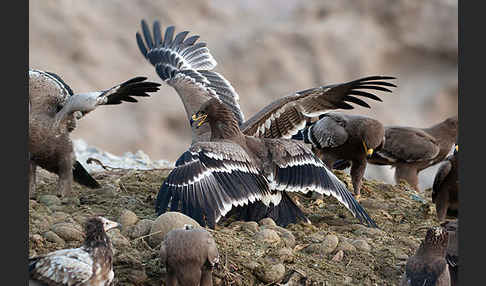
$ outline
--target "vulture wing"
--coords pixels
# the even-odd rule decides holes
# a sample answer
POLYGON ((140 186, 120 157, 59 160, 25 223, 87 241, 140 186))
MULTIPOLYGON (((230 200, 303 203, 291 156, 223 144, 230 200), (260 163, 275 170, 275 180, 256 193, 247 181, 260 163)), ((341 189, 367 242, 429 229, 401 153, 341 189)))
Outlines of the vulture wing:
POLYGON ((234 206, 241 206, 260 199, 269 193, 268 183, 254 166, 245 150, 238 145, 228 142, 200 142, 194 144, 177 160, 176 165, 162 185, 157 196, 156 211, 159 216, 170 208, 170 211, 179 211, 195 219, 202 226, 208 225, 213 228, 218 220, 223 216, 234 206))
POLYGON ((344 83, 318 87, 298 92, 294 94, 276 100, 268 105, 241 125, 242 132, 250 136, 270 138, 289 138, 304 127, 308 118, 318 116, 329 110, 336 109, 353 109, 354 107, 348 103, 354 103, 364 107, 370 107, 366 102, 358 97, 364 97, 380 101, 382 100, 372 93, 362 90, 376 90, 390 92, 392 91, 385 87, 395 87, 397 86, 386 81, 395 78, 387 76, 371 76, 344 83))
MULTIPOLYGON (((179 95, 184 105, 188 119, 189 121, 191 115, 199 109, 202 103, 213 97, 218 98, 229 106, 235 115, 239 124, 243 123, 244 117, 239 105, 239 96, 229 82, 221 75, 216 72, 211 71, 217 64, 204 42, 197 42, 200 36, 196 35, 186 38, 188 31, 181 32, 174 36, 174 27, 170 26, 166 29, 164 37, 162 38, 159 21, 155 21, 153 25, 153 39, 146 21, 142 20, 141 24, 145 43, 142 38, 141 34, 137 32, 136 37, 139 48, 141 52, 150 62, 155 68, 157 73, 166 83, 174 88, 179 95)), ((193 128, 193 142, 204 141, 209 138, 210 129, 206 126, 197 129, 193 128)))
POLYGON ((82 248, 76 248, 74 249, 65 249, 52 252, 44 256, 35 257, 29 259, 29 267, 30 277, 36 280, 41 281, 49 285, 81 285, 90 279, 93 274, 93 262, 90 255, 82 248))

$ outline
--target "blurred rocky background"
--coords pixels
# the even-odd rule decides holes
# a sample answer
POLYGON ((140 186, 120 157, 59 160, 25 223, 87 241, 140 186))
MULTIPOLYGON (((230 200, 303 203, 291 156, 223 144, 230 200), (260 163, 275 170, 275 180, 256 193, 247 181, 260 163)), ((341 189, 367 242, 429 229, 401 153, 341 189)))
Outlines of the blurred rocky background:
MULTIPOLYGON (((370 75, 391 75, 397 77, 394 94, 377 93, 384 102, 367 101, 372 109, 358 107, 348 112, 368 115, 380 120, 386 125, 403 125, 427 127, 457 113, 458 101, 458 9, 456 0, 396 0, 331 1, 313 0, 260 1, 256 0, 168 1, 65 0, 61 1, 29 1, 29 67, 58 73, 77 92, 105 89, 134 76, 146 76, 153 81, 161 82, 154 69, 139 52, 134 35, 140 29, 140 19, 146 19, 150 24, 158 18, 163 26, 176 25, 176 31, 189 30, 207 43, 218 64, 215 70, 223 74, 232 84, 239 94, 241 107, 247 118, 273 100, 297 91, 321 85, 343 82, 370 75)), ((71 137, 116 155, 143 150, 151 159, 175 161, 191 142, 190 131, 182 104, 174 90, 164 85, 158 93, 137 103, 101 108, 82 119, 71 137)), ((393 174, 390 167, 368 167, 367 176, 393 182, 393 174)), ((421 187, 430 188, 436 168, 430 168, 421 175, 421 187)))

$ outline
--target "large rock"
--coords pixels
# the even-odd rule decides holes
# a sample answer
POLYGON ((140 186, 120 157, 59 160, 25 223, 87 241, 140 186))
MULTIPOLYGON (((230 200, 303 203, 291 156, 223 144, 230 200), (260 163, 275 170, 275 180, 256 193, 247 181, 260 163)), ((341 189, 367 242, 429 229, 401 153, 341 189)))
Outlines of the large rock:
POLYGON ((149 244, 153 247, 158 246, 163 239, 166 234, 173 229, 182 228, 185 224, 189 224, 195 227, 200 227, 200 225, 193 219, 181 213, 177 212, 166 212, 157 218, 152 225, 150 232, 151 235, 149 239, 149 244))

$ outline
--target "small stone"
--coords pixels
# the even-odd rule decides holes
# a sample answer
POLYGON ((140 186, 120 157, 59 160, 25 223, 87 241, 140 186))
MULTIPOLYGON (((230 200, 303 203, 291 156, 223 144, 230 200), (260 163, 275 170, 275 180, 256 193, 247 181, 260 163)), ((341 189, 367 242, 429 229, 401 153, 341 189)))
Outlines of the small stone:
POLYGON ((38 201, 43 204, 47 206, 61 205, 61 201, 57 196, 53 195, 43 195, 39 197, 38 201))
POLYGON ((296 240, 294 236, 291 232, 286 232, 288 233, 282 233, 281 236, 282 241, 284 242, 285 246, 290 248, 294 248, 296 241, 296 240))
POLYGON ((70 223, 59 223, 54 225, 53 225, 51 230, 57 234, 58 236, 66 241, 83 241, 85 237, 84 233, 77 229, 79 228, 70 223))
POLYGON ((280 248, 277 253, 279 257, 282 262, 293 262, 294 260, 294 255, 292 249, 285 247, 284 248, 280 248))
POLYGON ((255 240, 262 242, 271 243, 277 243, 280 241, 280 237, 276 231, 269 229, 263 229, 258 232, 257 232, 255 236, 255 240))
POLYGON ((44 238, 48 241, 58 244, 61 248, 62 247, 65 245, 65 241, 54 232, 52 231, 47 231, 47 232, 43 234, 44 238))
POLYGON ((370 245, 366 242, 367 241, 362 239, 358 239, 351 242, 351 244, 356 247, 356 249, 360 251, 364 251, 369 252, 371 249, 370 245))
POLYGON ((126 232, 129 237, 133 239, 136 238, 149 234, 151 229, 154 222, 152 220, 148 219, 143 219, 139 221, 136 225, 128 227, 126 232))
MULTIPOLYGON (((62 198, 61 202, 63 205, 67 205, 78 206, 80 205, 80 199, 78 197, 72 196, 69 196, 62 198)), ((57 211, 57 208, 56 209, 57 211)))
POLYGON ((266 283, 271 283, 280 281, 284 277, 285 273, 285 267, 282 263, 279 263, 275 264, 266 264, 261 266, 256 269, 255 270, 255 274, 257 278, 266 283))
POLYGON ((183 214, 179 212, 166 212, 161 215, 156 219, 152 225, 150 232, 151 235, 149 239, 149 244, 153 247, 158 246, 165 236, 170 230, 179 228, 183 228, 185 224, 189 224, 194 226, 194 228, 200 228, 200 225, 193 219, 188 216, 183 214))
POLYGON ((129 227, 134 225, 138 222, 139 218, 138 217, 135 213, 130 210, 126 209, 124 209, 121 213, 119 219, 120 220, 118 220, 122 227, 122 230, 126 230, 129 227))
POLYGON ((64 222, 70 215, 64 212, 58 211, 54 213, 53 213, 51 217, 53 222, 53 223, 64 222))
POLYGON ((348 253, 351 253, 356 251, 356 247, 346 240, 342 240, 340 239, 339 243, 336 249, 336 250, 341 251, 341 250, 348 253))
POLYGON ((243 264, 245 267, 251 270, 253 270, 257 269, 260 265, 260 264, 253 260, 248 261, 246 264, 243 264))
POLYGON ((119 229, 113 229, 109 231, 108 230, 107 234, 111 241, 114 247, 117 248, 117 249, 126 247, 130 245, 130 241, 121 234, 119 229))
POLYGON ((276 224, 272 218, 265 218, 259 221, 259 225, 263 226, 267 226, 268 228, 268 226, 272 227, 276 226, 276 224))
POLYGON ((330 234, 330 235, 325 236, 323 241, 320 243, 321 247, 321 252, 325 254, 328 254, 334 251, 336 248, 338 244, 339 240, 337 236, 335 235, 330 234))
POLYGON ((344 255, 344 254, 343 250, 339 250, 331 260, 334 261, 339 262, 343 259, 344 255))
POLYGON ((259 228, 258 223, 257 223, 253 221, 248 221, 250 222, 246 222, 242 224, 241 225, 241 229, 250 232, 252 234, 257 232, 259 228))

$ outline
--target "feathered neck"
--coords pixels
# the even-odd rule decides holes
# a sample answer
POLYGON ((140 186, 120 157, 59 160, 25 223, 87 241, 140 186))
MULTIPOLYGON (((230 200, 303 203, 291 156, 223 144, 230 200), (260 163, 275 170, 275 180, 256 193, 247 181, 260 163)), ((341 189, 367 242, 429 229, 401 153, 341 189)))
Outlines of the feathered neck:
POLYGON ((84 246, 87 248, 93 248, 101 246, 105 246, 110 247, 111 243, 109 238, 106 233, 103 227, 103 223, 101 221, 95 220, 91 220, 87 222, 86 227, 86 237, 84 242, 84 246))
POLYGON ((428 230, 425 238, 422 242, 417 252, 418 255, 422 255, 428 253, 437 253, 445 256, 447 247, 448 239, 448 232, 444 229, 440 227, 436 227, 428 230))
POLYGON ((239 126, 234 114, 224 103, 217 101, 213 101, 208 109, 208 121, 210 125, 211 131, 211 141, 216 140, 225 139, 229 139, 237 137, 243 136, 239 128, 239 126))

